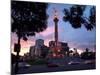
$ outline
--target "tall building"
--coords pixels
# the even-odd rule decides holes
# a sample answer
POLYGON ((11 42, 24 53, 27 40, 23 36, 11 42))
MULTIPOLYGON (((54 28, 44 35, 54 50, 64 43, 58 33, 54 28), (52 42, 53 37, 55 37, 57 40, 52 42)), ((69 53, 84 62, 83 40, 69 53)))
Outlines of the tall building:
POLYGON ((37 39, 35 43, 35 46, 31 46, 30 49, 30 55, 32 58, 37 57, 45 57, 48 51, 49 50, 47 46, 44 45, 44 40, 40 39, 37 39))
POLYGON ((44 44, 44 40, 42 39, 37 39, 35 43, 36 46, 43 46, 44 44))
POLYGON ((61 44, 61 50, 64 55, 68 55, 69 57, 69 48, 68 43, 60 42, 61 44))

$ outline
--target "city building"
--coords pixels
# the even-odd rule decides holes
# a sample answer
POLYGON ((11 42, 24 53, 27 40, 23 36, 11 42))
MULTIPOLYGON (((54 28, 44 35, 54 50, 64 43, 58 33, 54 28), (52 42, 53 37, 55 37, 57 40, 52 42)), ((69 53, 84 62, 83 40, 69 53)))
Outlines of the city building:
POLYGON ((69 56, 69 48, 68 43, 60 42, 61 44, 61 50, 63 54, 69 56))
POLYGON ((30 56, 31 58, 38 57, 45 57, 47 55, 49 48, 48 47, 44 45, 44 40, 40 39, 37 39, 35 43, 35 45, 30 47, 30 56))
MULTIPOLYGON (((58 41, 57 45, 56 49, 57 47, 57 51, 58 55, 57 53, 58 57, 60 55, 66 56, 65 55, 69 55, 69 48, 68 43, 60 42, 59 43, 58 41), (67 53, 68 54, 66 54, 66 53, 67 53)), ((49 47, 51 51, 52 55, 56 56, 55 51, 55 41, 50 41, 49 43, 49 47)))

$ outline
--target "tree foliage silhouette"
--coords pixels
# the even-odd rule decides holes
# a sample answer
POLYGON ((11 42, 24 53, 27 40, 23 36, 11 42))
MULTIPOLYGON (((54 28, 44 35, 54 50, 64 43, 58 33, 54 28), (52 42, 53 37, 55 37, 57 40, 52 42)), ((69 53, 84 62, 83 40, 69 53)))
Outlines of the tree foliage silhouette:
MULTIPOLYGON (((46 3, 30 2, 18 1, 11 1, 11 32, 13 32, 17 34, 18 39, 18 43, 20 46, 20 40, 22 39, 26 41, 27 41, 29 36, 34 36, 35 34, 44 30, 47 28, 47 19, 48 15, 46 14, 46 10, 48 6, 48 4, 46 3)), ((17 50, 17 55, 16 59, 17 59, 16 67, 18 67, 18 62, 20 49, 18 52, 17 50)))
POLYGON ((95 6, 92 6, 90 9, 89 16, 87 17, 88 16, 84 16, 84 12, 87 6, 83 5, 72 5, 74 6, 70 7, 70 9, 66 9, 65 7, 64 11, 64 15, 63 19, 66 23, 68 21, 72 26, 74 28, 81 28, 82 25, 84 25, 86 29, 91 31, 96 25, 95 21, 96 23, 95 18, 96 20, 96 15, 95 12, 96 14, 95 6))
POLYGON ((87 47, 86 50, 82 53, 81 54, 81 58, 84 59, 95 59, 96 57, 96 53, 92 51, 90 51, 87 47))
POLYGON ((13 22, 12 20, 12 24, 11 27, 12 25, 11 30, 12 32, 16 32, 16 33, 18 36, 19 38, 19 36, 25 40, 26 40, 25 38, 29 37, 27 36, 31 36, 35 35, 36 32, 40 32, 47 28, 47 13, 46 15, 47 4, 45 3, 38 3, 34 2, 36 3, 28 2, 16 1, 12 1, 11 6, 11 15, 13 22), (19 34, 20 32, 20 36, 19 34))

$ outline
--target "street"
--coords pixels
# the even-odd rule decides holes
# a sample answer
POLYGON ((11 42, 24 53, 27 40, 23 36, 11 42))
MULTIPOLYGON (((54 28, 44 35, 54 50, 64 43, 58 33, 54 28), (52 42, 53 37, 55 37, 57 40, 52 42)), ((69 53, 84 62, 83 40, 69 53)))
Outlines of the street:
MULTIPOLYGON (((95 63, 92 63, 92 60, 88 60, 86 61, 79 59, 81 58, 77 58, 73 57, 75 58, 69 57, 65 58, 59 59, 51 59, 47 60, 49 61, 49 64, 39 65, 28 65, 28 64, 24 62, 24 64, 20 65, 18 72, 18 74, 22 74, 33 73, 37 73, 50 72, 65 71, 81 70, 95 69, 96 67, 95 63)), ((14 72, 13 70, 12 73, 14 72)))
POLYGON ((67 71, 78 70, 82 70, 95 69, 95 64, 79 64, 77 65, 69 65, 56 67, 48 67, 45 65, 32 66, 26 69, 27 68, 20 68, 18 72, 18 74, 23 74, 32 73, 36 73, 49 72, 63 71, 67 71))

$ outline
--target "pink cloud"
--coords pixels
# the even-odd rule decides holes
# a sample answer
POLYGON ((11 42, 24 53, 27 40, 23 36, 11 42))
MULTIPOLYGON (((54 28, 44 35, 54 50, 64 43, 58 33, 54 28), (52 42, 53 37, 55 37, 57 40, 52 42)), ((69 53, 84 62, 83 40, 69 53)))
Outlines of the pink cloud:
POLYGON ((50 27, 49 27, 44 31, 39 33, 39 35, 43 35, 41 36, 45 37, 49 35, 54 33, 54 27, 52 26, 50 27))

